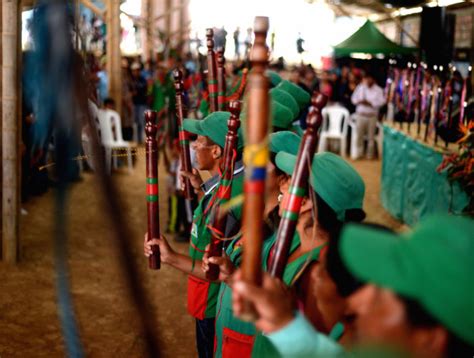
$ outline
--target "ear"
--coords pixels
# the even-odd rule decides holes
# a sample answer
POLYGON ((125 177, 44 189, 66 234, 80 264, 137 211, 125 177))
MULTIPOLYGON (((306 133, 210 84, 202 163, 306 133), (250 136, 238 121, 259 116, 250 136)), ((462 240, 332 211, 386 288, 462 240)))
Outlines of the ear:
POLYGON ((222 157, 223 153, 223 151, 221 147, 217 145, 214 145, 212 151, 213 159, 216 160, 222 157))
POLYGON ((302 203, 300 210, 300 214, 301 214, 307 211, 311 211, 312 209, 312 202, 310 198, 306 196, 306 197, 303 198, 302 203))
POLYGON ((419 352, 428 353, 428 356, 435 357, 442 357, 446 355, 446 350, 448 342, 448 333, 444 327, 438 325, 434 327, 425 328, 421 328, 414 330, 412 337, 413 337, 413 342, 416 348, 415 351, 419 352))

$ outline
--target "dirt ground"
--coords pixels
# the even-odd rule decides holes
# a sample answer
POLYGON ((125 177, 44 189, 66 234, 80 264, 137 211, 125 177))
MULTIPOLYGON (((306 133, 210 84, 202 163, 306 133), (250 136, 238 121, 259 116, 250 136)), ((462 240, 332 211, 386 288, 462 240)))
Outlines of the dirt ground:
MULTIPOLYGON (((109 234, 111 227, 101 206, 100 198, 92 173, 83 173, 83 180, 73 185, 70 192, 68 217, 69 225, 69 250, 73 299, 83 345, 87 356, 94 357, 141 357, 143 344, 133 306, 127 296, 112 241, 109 234)), ((0 262, 0 357, 60 357, 65 355, 63 342, 57 315, 55 280, 53 268, 52 237, 54 214, 54 194, 51 189, 47 194, 32 199, 23 206, 29 213, 21 219, 21 262, 13 267, 0 262)), ((153 304, 152 314, 160 329, 163 357, 196 357, 194 338, 194 320, 186 313, 186 275, 166 267, 154 272, 147 269, 147 262, 142 253, 142 241, 146 226, 146 209, 144 193, 144 158, 138 158, 135 170, 131 175, 125 170, 119 170, 113 173, 126 209, 127 222, 133 234, 134 255, 140 267, 141 279, 153 304)), ((369 221, 386 224, 398 230, 403 226, 393 218, 381 207, 379 199, 381 162, 377 161, 359 161, 353 163, 366 182, 366 195, 365 206, 369 221)), ((163 173, 160 179, 161 206, 160 211, 162 226, 167 222, 166 190, 163 173)), ((177 251, 186 252, 188 244, 178 244, 170 240, 177 251)))

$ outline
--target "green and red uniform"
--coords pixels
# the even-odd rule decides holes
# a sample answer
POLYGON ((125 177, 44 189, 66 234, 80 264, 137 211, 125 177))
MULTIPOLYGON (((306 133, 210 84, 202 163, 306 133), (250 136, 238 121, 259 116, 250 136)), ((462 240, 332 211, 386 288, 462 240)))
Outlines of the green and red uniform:
MULTIPOLYGON (((190 256, 193 260, 202 260, 206 246, 210 243, 211 235, 210 227, 211 225, 209 212, 212 206, 219 184, 219 177, 217 176, 212 178, 204 184, 205 194, 194 211, 189 252, 190 256)), ((216 314, 216 306, 220 283, 211 282, 189 275, 188 280, 188 312, 197 319, 214 318, 216 314)), ((231 196, 232 197, 242 194, 243 180, 243 166, 236 166, 232 183, 231 196)), ((240 210, 233 210, 228 215, 229 221, 234 220, 234 224, 240 220, 240 210)))
MULTIPOLYGON (((298 279, 304 270, 311 264, 318 260, 319 258, 320 251, 323 246, 319 246, 306 253, 305 253, 286 265, 283 275, 283 281, 288 286, 292 286, 298 279)), ((256 335, 251 357, 277 357, 280 356, 270 340, 260 332, 256 335)), ((264 263, 263 267, 267 272, 269 259, 275 245, 276 238, 276 234, 264 244, 262 255, 264 263)), ((300 237, 296 231, 290 249, 290 256, 300 245, 300 237)))
MULTIPOLYGON (((217 308, 216 325, 216 338, 215 357, 231 358, 229 357, 243 358, 250 357, 256 349, 265 353, 268 350, 267 345, 272 343, 266 341, 265 337, 259 335, 253 323, 245 322, 240 320, 233 315, 232 304, 232 290, 227 284, 222 283, 220 288, 217 308)), ((291 285, 295 277, 306 268, 308 264, 318 259, 320 248, 316 248, 308 253, 304 254, 286 266, 283 279, 287 285, 291 285)), ((240 266, 241 258, 241 252, 240 239, 232 241, 227 250, 228 255, 235 266, 240 266)), ((263 242, 263 267, 266 272, 268 259, 276 240, 276 233, 263 242)), ((296 233, 292 243, 290 254, 300 246, 300 236, 296 233)), ((269 357, 272 355, 258 355, 258 357, 269 357)))

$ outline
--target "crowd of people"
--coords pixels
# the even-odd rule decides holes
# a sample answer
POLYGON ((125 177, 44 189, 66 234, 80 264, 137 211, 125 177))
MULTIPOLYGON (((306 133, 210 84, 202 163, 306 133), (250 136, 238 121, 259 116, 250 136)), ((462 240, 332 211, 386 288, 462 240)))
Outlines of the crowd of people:
MULTIPOLYGON (((161 262, 188 275, 188 313, 195 318, 197 350, 200 357, 278 357, 343 356, 351 354, 378 356, 456 357, 472 355, 474 351, 474 332, 472 279, 474 272, 470 260, 474 247, 472 243, 473 221, 469 218, 441 216, 429 218, 405 234, 396 234, 387 227, 366 222, 364 209, 365 183, 353 166, 341 157, 328 152, 314 154, 308 188, 303 195, 288 261, 281 279, 267 273, 276 246, 278 227, 287 201, 295 190, 290 185, 304 128, 303 121, 310 105, 311 91, 318 89, 334 101, 347 104, 361 126, 366 128, 379 118, 379 110, 385 104, 384 92, 370 72, 347 68, 319 75, 309 66, 301 66, 289 71, 269 71, 272 132, 269 139, 270 159, 267 168, 267 186, 262 257, 263 285, 255 286, 241 278, 242 253, 245 248, 241 233, 241 207, 235 206, 226 215, 224 248, 221 255, 209 256, 209 243, 215 236, 212 225, 212 210, 219 186, 229 112, 217 111, 198 119, 186 119, 182 127, 192 135, 191 151, 193 158, 193 172, 179 171, 180 180, 188 178, 197 196, 190 228, 189 254, 179 254, 165 234, 158 238, 144 238, 144 255, 151 256, 153 244, 159 246, 161 262), (210 281, 206 276, 211 264, 220 266, 218 279, 210 281), (241 319, 248 312, 249 302, 259 318, 252 322, 241 319), (205 181, 200 174, 206 171, 212 175, 205 181)), ((232 199, 242 195, 244 182, 242 157, 243 143, 239 135, 232 181, 232 199)))
MULTIPOLYGON (((278 227, 287 201, 295 189, 290 186, 313 91, 317 90, 350 111, 360 132, 368 135, 367 157, 373 158, 373 134, 386 100, 383 90, 377 83, 378 75, 351 65, 319 73, 308 64, 287 68, 280 59, 266 71, 272 85, 268 94, 271 104, 271 133, 270 138, 262 257, 263 285, 258 287, 243 280, 241 271, 243 244, 241 232, 242 209, 237 205, 227 211, 224 247, 221 255, 209 256, 208 247, 215 234, 212 230, 212 208, 219 188, 229 112, 217 111, 210 113, 205 72, 205 59, 189 54, 183 57, 174 54, 166 59, 154 59, 144 63, 138 58, 122 58, 122 104, 118 106, 109 96, 106 62, 92 56, 85 61, 90 75, 89 100, 99 107, 113 110, 119 108, 124 140, 137 140, 139 146, 144 140, 144 111, 149 108, 158 112, 162 148, 167 172, 169 220, 166 232, 175 235, 175 241, 189 241, 189 254, 179 253, 165 236, 144 239, 144 255, 151 256, 153 245, 159 245, 161 262, 188 274, 188 311, 195 319, 198 357, 285 357, 334 356, 352 353, 372 356, 467 357, 474 355, 473 231, 474 223, 469 218, 442 216, 429 218, 407 233, 398 235, 386 227, 365 222, 364 200, 366 184, 353 166, 340 156, 327 152, 314 154, 308 186, 301 194, 301 205, 287 263, 281 280, 267 274, 276 247, 278 227), (180 67, 184 76, 184 99, 189 118, 184 120, 183 128, 191 134, 192 172, 184 171, 179 160, 180 148, 176 123, 174 82, 172 71, 180 67), (196 195, 194 202, 185 199, 182 193, 184 178, 188 179, 196 195), (258 320, 250 322, 240 319, 251 303, 258 320), (206 276, 211 264, 219 266, 219 279, 210 282, 206 276), (211 177, 205 181, 200 173, 208 171, 211 177)), ((24 133, 25 154, 24 187, 31 191, 46 172, 38 169, 47 162, 47 146, 35 154, 28 150, 28 128, 24 133)), ((240 197, 244 189, 243 139, 240 133, 235 156, 231 186, 231 198, 240 197)), ((243 78, 242 69, 248 66, 248 58, 240 59, 240 52, 236 52, 236 61, 227 63, 229 95, 233 94, 243 78)), ((34 110, 26 99, 23 112, 23 128, 34 125, 34 110)), ((363 143, 358 143, 359 151, 363 153, 363 143)))

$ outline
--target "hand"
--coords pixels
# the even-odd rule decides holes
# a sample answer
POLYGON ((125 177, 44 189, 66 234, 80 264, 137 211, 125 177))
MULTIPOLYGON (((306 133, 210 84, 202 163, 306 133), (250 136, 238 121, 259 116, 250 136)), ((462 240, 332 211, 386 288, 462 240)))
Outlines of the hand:
POLYGON ((372 107, 372 104, 368 101, 364 99, 365 100, 360 101, 359 103, 360 105, 364 105, 367 106, 372 107))
POLYGON ((176 253, 171 247, 164 236, 162 234, 159 239, 154 238, 148 242, 148 233, 146 233, 144 239, 144 255, 147 257, 151 256, 153 252, 151 246, 158 245, 160 250, 160 261, 166 264, 171 264, 176 255, 176 253))
POLYGON ((232 278, 233 298, 233 306, 234 314, 238 317, 242 312, 244 308, 244 301, 250 301, 254 306, 259 316, 255 324, 257 328, 265 333, 271 333, 283 328, 293 320, 294 316, 293 312, 294 308, 293 299, 291 293, 281 280, 271 277, 267 272, 263 273, 263 286, 259 287, 243 282, 240 269, 232 278))
POLYGON ((227 282, 231 276, 235 269, 233 264, 229 257, 224 253, 219 257, 217 256, 209 257, 209 251, 210 245, 206 245, 205 252, 202 261, 201 267, 203 272, 207 273, 209 270, 209 264, 215 264, 219 266, 219 276, 217 280, 223 282, 227 282))
POLYGON ((192 173, 185 171, 180 171, 181 180, 182 184, 182 190, 184 190, 184 178, 188 178, 192 187, 193 187, 195 192, 197 193, 201 190, 201 186, 203 182, 197 170, 193 168, 192 173))

